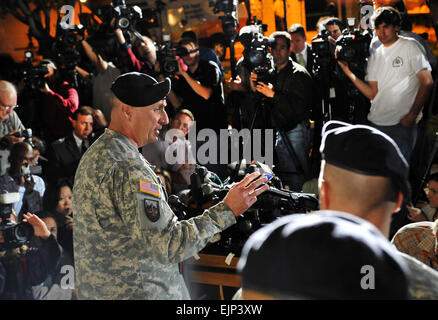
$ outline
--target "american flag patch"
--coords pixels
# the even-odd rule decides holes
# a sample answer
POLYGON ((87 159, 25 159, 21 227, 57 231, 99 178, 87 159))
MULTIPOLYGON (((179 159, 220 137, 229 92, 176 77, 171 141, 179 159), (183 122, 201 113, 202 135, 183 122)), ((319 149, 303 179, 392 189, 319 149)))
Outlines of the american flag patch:
POLYGON ((140 179, 139 181, 140 191, 144 193, 150 194, 155 196, 160 197, 160 189, 159 185, 149 182, 145 180, 140 179))

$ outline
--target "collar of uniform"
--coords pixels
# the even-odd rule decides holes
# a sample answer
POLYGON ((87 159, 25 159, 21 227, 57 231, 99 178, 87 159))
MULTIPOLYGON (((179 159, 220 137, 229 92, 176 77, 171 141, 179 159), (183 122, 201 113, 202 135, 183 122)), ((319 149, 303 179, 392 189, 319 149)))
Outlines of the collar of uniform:
POLYGON ((107 128, 105 128, 104 134, 109 135, 112 137, 117 138, 125 142, 125 143, 128 147, 134 151, 138 152, 138 150, 135 145, 132 144, 132 143, 127 137, 120 133, 107 128))

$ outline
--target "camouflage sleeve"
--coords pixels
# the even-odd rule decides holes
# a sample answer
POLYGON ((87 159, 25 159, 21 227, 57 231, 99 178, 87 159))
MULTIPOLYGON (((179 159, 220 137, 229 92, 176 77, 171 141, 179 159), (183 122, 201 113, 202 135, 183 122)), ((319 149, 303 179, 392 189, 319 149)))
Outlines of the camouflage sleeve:
POLYGON ((214 235, 233 225, 236 221, 235 216, 227 206, 222 202, 207 210, 201 215, 185 221, 179 221, 167 203, 161 186, 157 178, 141 170, 131 169, 127 175, 125 169, 115 168, 113 172, 114 181, 118 182, 113 184, 112 197, 120 205, 119 210, 122 220, 132 228, 131 232, 138 235, 142 242, 145 256, 152 258, 163 264, 171 264, 180 262, 190 257, 201 250, 211 240, 214 235))

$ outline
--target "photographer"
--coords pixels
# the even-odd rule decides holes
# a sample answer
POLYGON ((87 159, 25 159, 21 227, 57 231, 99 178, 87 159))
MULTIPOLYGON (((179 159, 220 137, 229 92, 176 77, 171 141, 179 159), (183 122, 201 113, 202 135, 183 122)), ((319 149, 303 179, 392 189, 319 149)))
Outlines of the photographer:
POLYGON ((79 106, 79 96, 77 90, 68 82, 63 80, 57 71, 57 67, 51 60, 45 59, 40 62, 39 65, 47 67, 49 72, 44 76, 46 80, 43 87, 39 90, 44 93, 43 104, 42 108, 43 112, 42 118, 45 126, 44 131, 44 140, 49 143, 55 140, 63 137, 69 134, 72 130, 72 126, 69 119, 78 108, 79 106))
POLYGON ((115 33, 121 47, 120 52, 120 57, 123 69, 125 68, 124 72, 138 71, 152 76, 156 76, 155 67, 156 62, 157 58, 156 48, 154 43, 151 38, 143 35, 142 39, 138 39, 134 42, 134 46, 136 53, 134 53, 133 48, 127 44, 124 34, 122 30, 118 26, 115 30, 115 33))
POLYGON ((0 174, 3 174, 9 165, 8 161, 9 151, 13 144, 23 141, 25 137, 17 137, 14 135, 25 129, 25 128, 17 114, 14 110, 17 106, 17 91, 14 85, 8 81, 0 80, 0 174))
MULTIPOLYGON (((3 236, 3 231, 0 231, 0 269, 3 264, 5 274, 4 287, 0 294, 0 300, 30 300, 34 299, 32 290, 32 286, 39 284, 45 280, 48 276, 53 273, 59 262, 61 252, 55 237, 52 235, 43 221, 35 215, 28 213, 24 215, 23 222, 29 223, 33 228, 35 237, 39 237, 42 241, 40 247, 27 247, 25 244, 17 248, 9 249, 4 249, 8 245, 3 236)), ((1 280, 0 282, 0 290, 1 288, 1 280)))
POLYGON ((424 104, 428 99, 433 83, 431 72, 431 67, 418 43, 414 40, 399 35, 401 17, 398 11, 391 7, 380 7, 374 13, 371 19, 378 37, 382 44, 371 55, 368 62, 366 81, 361 80, 352 72, 347 64, 341 61, 337 61, 342 69, 355 86, 371 101, 371 107, 368 117, 371 125, 381 130, 393 138, 400 148, 403 155, 409 161, 416 139, 416 126, 424 104))
MULTIPOLYGON (((86 40, 82 40, 81 43, 86 54, 96 69, 97 74, 91 76, 92 88, 92 99, 93 107, 101 110, 102 111, 106 121, 109 122, 111 113, 110 106, 110 97, 109 90, 113 81, 121 74, 120 70, 110 61, 104 60, 101 54, 95 51, 86 40)), ((87 75, 91 75, 86 72, 84 73, 87 75)))
POLYGON ((286 32, 274 32, 270 37, 276 40, 272 53, 276 69, 271 84, 258 81, 258 74, 253 72, 250 77, 252 92, 259 92, 267 98, 267 102, 271 107, 271 117, 272 127, 277 129, 275 148, 278 158, 278 166, 280 179, 294 191, 300 191, 309 173, 309 161, 308 157, 310 145, 310 124, 309 119, 312 96, 312 78, 305 68, 296 63, 289 57, 290 41, 290 35, 286 32))
POLYGON ((196 119, 196 131, 205 128, 211 128, 217 131, 227 127, 227 121, 225 112, 224 97, 219 67, 215 63, 199 59, 200 56, 198 44, 191 38, 182 38, 179 43, 179 46, 185 49, 187 53, 182 58, 184 64, 189 68, 185 72, 179 62, 178 67, 178 75, 181 75, 172 85, 172 89, 168 97, 170 101, 175 108, 185 107, 191 111, 196 119))
POLYGON ((14 110, 17 106, 17 92, 15 86, 11 83, 7 81, 1 80, 0 83, 0 138, 8 140, 7 141, 3 140, 7 145, 11 145, 17 142, 23 141, 25 139, 21 137, 16 137, 12 134, 25 129, 17 114, 16 114, 14 110))
POLYGON ((27 142, 19 142, 13 145, 9 158, 10 166, 6 173, 0 176, 0 188, 9 192, 17 192, 20 196, 19 200, 14 205, 14 209, 20 220, 22 213, 29 211, 34 212, 40 211, 42 208, 42 200, 45 190, 45 184, 43 179, 38 176, 30 174, 30 162, 34 159, 32 147, 27 142))

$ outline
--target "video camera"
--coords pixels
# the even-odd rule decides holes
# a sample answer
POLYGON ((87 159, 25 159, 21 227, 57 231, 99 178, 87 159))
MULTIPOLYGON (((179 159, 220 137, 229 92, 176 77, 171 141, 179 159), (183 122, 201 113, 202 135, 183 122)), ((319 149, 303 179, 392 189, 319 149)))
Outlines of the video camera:
POLYGON ((369 48, 372 36, 368 30, 362 32, 358 29, 354 28, 355 18, 348 18, 349 28, 343 30, 343 35, 337 40, 336 44, 338 52, 338 60, 348 62, 350 69, 354 72, 360 72, 365 70, 366 60, 369 55, 369 48))
POLYGON ((178 63, 181 63, 177 59, 177 57, 182 57, 188 53, 186 49, 182 47, 177 47, 173 46, 170 40, 170 35, 163 35, 163 45, 158 48, 157 54, 157 58, 159 62, 161 70, 163 75, 173 77, 178 71, 178 63))
POLYGON ((271 47, 275 44, 273 40, 263 35, 266 30, 266 25, 264 25, 255 18, 254 24, 242 27, 239 33, 239 40, 245 48, 243 52, 243 63, 249 68, 250 72, 256 72, 258 81, 267 82, 266 79, 271 74, 274 69, 274 60, 271 53, 271 47))
POLYGON ((10 221, 10 216, 12 212, 12 208, 14 203, 18 202, 20 198, 19 193, 4 193, 0 195, 0 216, 1 220, 0 225, 0 231, 3 236, 3 242, 0 242, 0 250, 5 250, 17 248, 21 247, 23 245, 28 243, 33 236, 34 232, 32 225, 28 223, 17 223, 10 221))
MULTIPOLYGON (((259 196, 257 201, 249 210, 238 217, 236 225, 230 227, 222 232, 220 239, 215 242, 208 245, 205 250, 215 252, 228 252, 239 253, 244 243, 251 234, 265 224, 269 223, 282 216, 293 213, 301 213, 319 209, 319 204, 318 199, 313 194, 303 193, 297 193, 281 188, 281 181, 275 177, 268 182, 270 189, 259 196)), ((191 177, 191 185, 189 193, 185 189, 177 195, 169 196, 169 204, 179 219, 184 220, 202 213, 203 209, 219 202, 224 198, 232 186, 227 178, 223 183, 216 174, 208 170, 202 166, 196 165, 195 170, 191 177)), ((263 174, 274 175, 269 167, 263 164, 256 162, 255 164, 246 166, 239 171, 239 177, 242 178, 247 174, 257 171, 263 174)))
POLYGON ((116 29, 118 27, 123 30, 124 29, 134 29, 135 24, 138 20, 142 19, 142 12, 139 6, 126 6, 125 0, 116 0, 112 2, 112 6, 113 6, 116 19, 115 25, 116 29))
POLYGON ((318 35, 313 38, 311 44, 312 50, 312 54, 315 62, 313 70, 312 70, 316 77, 320 77, 321 72, 323 72, 334 69, 336 65, 336 61, 334 59, 334 45, 331 44, 328 38, 329 36, 329 31, 323 29, 318 35))
POLYGON ((73 69, 79 64, 81 60, 81 56, 80 52, 76 49, 78 44, 77 41, 77 35, 83 35, 85 30, 82 24, 67 27, 61 23, 58 26, 57 36, 57 40, 55 44, 56 52, 57 55, 56 60, 58 67, 69 70, 73 69))
POLYGON ((47 67, 48 66, 32 66, 26 70, 23 71, 23 75, 25 80, 25 87, 31 90, 38 90, 44 87, 45 81, 46 81, 45 76, 49 71, 47 67))

